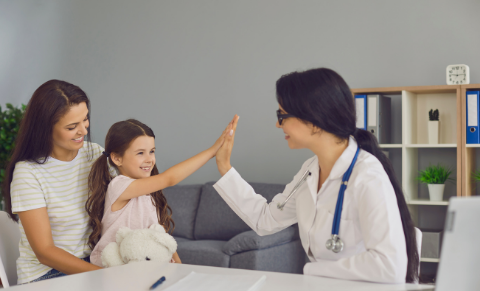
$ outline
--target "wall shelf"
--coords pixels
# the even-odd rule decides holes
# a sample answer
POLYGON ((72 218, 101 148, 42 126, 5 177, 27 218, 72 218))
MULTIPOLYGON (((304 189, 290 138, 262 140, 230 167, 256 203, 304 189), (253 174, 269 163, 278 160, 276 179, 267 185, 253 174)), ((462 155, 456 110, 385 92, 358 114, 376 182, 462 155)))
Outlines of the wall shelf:
POLYGON ((402 144, 380 144, 380 146, 379 144, 380 148, 402 148, 402 144))
MULTIPOLYGON (((471 85, 452 85, 352 89, 353 95, 362 94, 380 94, 391 98, 390 131, 392 136, 389 143, 379 144, 389 159, 394 170, 397 180, 401 182, 405 198, 416 227, 423 229, 443 229, 450 197, 480 195, 480 182, 472 181, 472 173, 480 168, 480 144, 466 144, 466 90, 480 90, 480 83, 471 85), (428 186, 417 181, 418 171, 439 163, 454 169, 451 177, 457 181, 445 183, 444 201, 429 201, 428 186), (428 144, 428 111, 438 109, 440 114, 439 139, 439 144, 428 144)), ((440 258, 421 258, 420 262, 433 263, 438 263, 440 258)), ((427 265, 421 268, 431 268, 427 265)))
POLYGON ((440 259, 438 258, 420 258, 420 262, 426 262, 435 263, 439 263, 440 259))
POLYGON ((406 202, 408 203, 406 204, 413 205, 419 205, 436 206, 448 206, 449 202, 450 201, 439 201, 421 200, 411 200, 406 202))
POLYGON ((408 144, 404 146, 406 147, 409 148, 457 148, 457 144, 408 144))

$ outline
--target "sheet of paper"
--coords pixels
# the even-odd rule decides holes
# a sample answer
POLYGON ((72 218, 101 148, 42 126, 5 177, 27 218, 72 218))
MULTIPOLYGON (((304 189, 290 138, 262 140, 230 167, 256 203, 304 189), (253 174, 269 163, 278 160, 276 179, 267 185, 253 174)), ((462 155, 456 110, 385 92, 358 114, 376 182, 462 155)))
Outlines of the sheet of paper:
POLYGON ((224 291, 224 290, 233 291, 254 291, 259 289, 266 279, 266 275, 230 275, 208 274, 192 272, 191 273, 171 286, 165 289, 165 291, 187 291, 196 290, 200 291, 204 290, 213 291, 219 290, 224 291))

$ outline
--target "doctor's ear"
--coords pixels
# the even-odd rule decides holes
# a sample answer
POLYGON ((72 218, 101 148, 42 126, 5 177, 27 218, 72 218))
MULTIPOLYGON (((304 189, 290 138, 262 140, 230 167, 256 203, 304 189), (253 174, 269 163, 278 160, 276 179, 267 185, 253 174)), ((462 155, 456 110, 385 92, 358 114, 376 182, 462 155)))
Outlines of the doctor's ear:
POLYGON ((110 157, 112 161, 117 167, 121 167, 122 165, 123 160, 121 156, 120 156, 115 153, 110 153, 110 157))
POLYGON ((323 133, 323 129, 320 128, 314 125, 312 125, 312 130, 311 135, 319 134, 323 133))

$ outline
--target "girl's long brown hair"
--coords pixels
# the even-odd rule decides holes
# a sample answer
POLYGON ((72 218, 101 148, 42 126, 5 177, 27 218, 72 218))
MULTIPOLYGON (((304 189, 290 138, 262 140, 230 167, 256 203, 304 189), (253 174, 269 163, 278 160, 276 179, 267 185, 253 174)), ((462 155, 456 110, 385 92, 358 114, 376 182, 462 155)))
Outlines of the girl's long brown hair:
MULTIPOLYGON (((112 167, 118 170, 117 166, 106 155, 102 154, 93 164, 88 180, 89 196, 86 203, 86 210, 90 217, 88 225, 92 228, 92 232, 87 243, 92 250, 101 238, 102 227, 101 223, 104 213, 105 201, 107 189, 109 184, 113 178, 109 170, 108 164, 112 167)), ((146 125, 134 119, 127 120, 115 123, 109 130, 106 137, 105 146, 105 152, 109 154, 114 153, 119 156, 123 156, 125 152, 133 141, 140 136, 147 136, 155 138, 153 131, 146 125)), ((172 211, 167 202, 162 190, 150 194, 152 202, 156 209, 158 222, 166 228, 167 232, 172 232, 175 225, 172 216, 172 211)), ((155 164, 150 175, 153 176, 159 174, 155 164)))
MULTIPOLYGON (((36 89, 27 105, 25 113, 20 124, 19 131, 16 138, 15 145, 11 158, 6 168, 5 179, 3 182, 2 192, 5 202, 6 211, 11 219, 18 222, 18 217, 12 213, 11 192, 11 184, 16 163, 22 161, 28 161, 42 164, 46 162, 53 149, 53 128, 60 118, 67 113, 71 106, 85 103, 90 111, 90 102, 85 92, 77 86, 61 80, 51 80, 46 82, 36 89)), ((91 150, 90 147, 87 153, 87 159, 92 159, 91 150)), ((90 130, 84 140, 90 142, 90 130)), ((85 143, 89 148, 90 143, 85 143)), ((87 117, 89 119, 90 112, 87 117)))

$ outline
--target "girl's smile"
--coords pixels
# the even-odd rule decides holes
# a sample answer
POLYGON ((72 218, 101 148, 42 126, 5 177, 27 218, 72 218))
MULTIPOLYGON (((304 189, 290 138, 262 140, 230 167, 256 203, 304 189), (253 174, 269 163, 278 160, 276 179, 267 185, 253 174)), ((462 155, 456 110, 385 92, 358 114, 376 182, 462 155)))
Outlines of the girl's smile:
POLYGON ((140 136, 133 140, 128 148, 122 157, 115 157, 115 162, 117 165, 121 174, 135 179, 150 177, 152 169, 156 162, 155 155, 155 145, 154 138, 149 136, 143 135, 145 136, 140 136))

